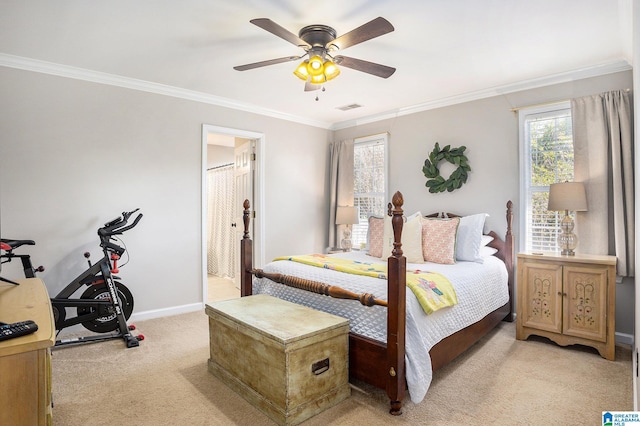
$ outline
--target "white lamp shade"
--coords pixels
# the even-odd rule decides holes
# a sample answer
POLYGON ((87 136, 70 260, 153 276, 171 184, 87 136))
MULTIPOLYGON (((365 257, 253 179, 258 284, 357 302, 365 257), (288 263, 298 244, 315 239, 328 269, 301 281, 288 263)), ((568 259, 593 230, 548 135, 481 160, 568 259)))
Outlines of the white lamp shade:
POLYGON ((354 206, 338 206, 336 212, 336 224, 340 225, 343 224, 355 224, 359 223, 359 217, 358 208, 354 206))
POLYGON ((557 211, 567 210, 568 211, 587 211, 587 206, 586 193, 584 185, 582 182, 563 182, 563 183, 550 184, 548 210, 557 211))

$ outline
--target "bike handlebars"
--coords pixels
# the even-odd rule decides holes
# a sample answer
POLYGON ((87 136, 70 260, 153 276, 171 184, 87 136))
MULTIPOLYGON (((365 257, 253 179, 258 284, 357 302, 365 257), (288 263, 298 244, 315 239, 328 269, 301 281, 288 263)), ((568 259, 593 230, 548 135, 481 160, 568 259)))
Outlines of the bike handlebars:
POLYGON ((127 225, 129 219, 133 214, 139 210, 138 208, 129 212, 123 212, 121 216, 105 224, 105 226, 97 230, 101 241, 100 245, 105 251, 109 251, 120 256, 126 251, 126 249, 110 242, 112 236, 121 234, 126 231, 135 227, 142 217, 141 213, 137 215, 132 224, 127 225))
POLYGON ((140 213, 136 217, 131 225, 127 226, 128 221, 131 215, 132 215, 140 209, 136 208, 135 210, 128 212, 123 212, 121 216, 107 223, 106 223, 104 227, 98 229, 98 234, 101 238, 110 237, 114 235, 119 235, 126 231, 135 227, 143 215, 140 213))
POLYGON ((118 229, 116 233, 114 234, 121 234, 126 231, 135 227, 143 215, 142 214, 138 214, 131 225, 118 229))

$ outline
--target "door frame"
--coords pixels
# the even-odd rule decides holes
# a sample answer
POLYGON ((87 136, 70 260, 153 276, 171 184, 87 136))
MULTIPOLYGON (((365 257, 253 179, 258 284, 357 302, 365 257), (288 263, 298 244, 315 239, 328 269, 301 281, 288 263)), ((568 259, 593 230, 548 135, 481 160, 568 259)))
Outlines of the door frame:
POLYGON ((207 252, 207 240, 206 235, 207 221, 206 183, 208 134, 212 133, 223 135, 256 140, 255 147, 256 160, 252 162, 254 177, 252 187, 254 202, 250 209, 256 212, 255 216, 252 220, 253 232, 253 263, 256 267, 261 267, 264 263, 264 232, 266 220, 265 216, 264 189, 264 165, 265 137, 263 133, 204 124, 202 124, 202 149, 201 180, 201 246, 202 298, 203 306, 207 300, 208 293, 207 252))
MULTIPOLYGON (((634 297, 635 301, 634 312, 634 336, 632 360, 634 405, 634 411, 640 410, 640 377, 638 377, 640 360, 639 361, 640 333, 640 290, 638 287, 638 271, 640 271, 640 228, 637 223, 640 223, 640 175, 635 172, 635 198, 634 202, 635 212, 635 263, 636 277, 634 277, 634 297)), ((634 2, 629 2, 632 9, 632 41, 631 41, 633 57, 632 66, 633 72, 632 74, 634 90, 640 86, 640 6, 634 2)), ((640 133, 640 102, 638 96, 633 96, 633 104, 634 120, 633 120, 635 140, 637 141, 640 133)), ((637 165, 640 160, 640 150, 635 149, 635 164, 637 165)))

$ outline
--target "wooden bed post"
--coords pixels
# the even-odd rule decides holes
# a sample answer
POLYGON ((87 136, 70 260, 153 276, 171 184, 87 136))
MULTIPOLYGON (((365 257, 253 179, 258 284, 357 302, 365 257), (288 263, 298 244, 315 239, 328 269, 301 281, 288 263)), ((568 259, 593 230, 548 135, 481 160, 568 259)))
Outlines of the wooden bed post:
POLYGON ((394 248, 392 254, 388 259, 388 297, 387 320, 388 324, 387 331, 387 394, 390 399, 390 412, 393 416, 402 414, 402 402, 404 398, 406 385, 405 370, 405 341, 406 319, 406 258, 403 256, 401 238, 403 223, 403 197, 400 192, 396 192, 392 200, 394 207, 393 211, 392 224, 394 235, 394 248))
POLYGON ((513 211, 513 204, 511 200, 508 200, 506 207, 507 207, 506 214, 507 228, 505 236, 505 258, 504 260, 508 271, 509 293, 510 306, 509 313, 507 320, 512 323, 513 319, 513 313, 514 311, 512 290, 514 286, 514 238, 512 233, 513 211))
POLYGON ((244 211, 243 212, 244 233, 240 244, 241 244, 240 264, 241 268, 240 274, 241 288, 241 297, 252 295, 252 268, 253 270, 252 261, 252 241, 249 235, 250 211, 250 203, 248 199, 246 199, 243 204, 244 211))

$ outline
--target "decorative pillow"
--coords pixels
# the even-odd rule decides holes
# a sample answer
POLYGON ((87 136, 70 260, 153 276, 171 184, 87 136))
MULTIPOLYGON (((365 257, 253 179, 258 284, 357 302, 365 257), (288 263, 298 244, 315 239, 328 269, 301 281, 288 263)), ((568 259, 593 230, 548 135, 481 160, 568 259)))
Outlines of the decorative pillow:
POLYGON ((422 241, 423 257, 426 262, 430 262, 444 264, 455 264, 456 238, 460 221, 458 217, 450 219, 441 219, 423 218, 422 223, 422 241))
POLYGON ((385 219, 382 217, 370 216, 368 220, 368 239, 369 255, 376 257, 382 257, 382 252, 384 232, 384 225, 385 219))
MULTIPOLYGON (((422 216, 420 211, 409 217, 403 225, 401 238, 403 255, 406 257, 408 263, 424 263, 422 248, 422 216)), ((385 259, 392 255, 394 238, 391 221, 391 217, 387 216, 384 223, 384 237, 382 258, 385 259)))
POLYGON ((483 262, 482 258, 479 253, 482 243, 483 232, 485 220, 488 215, 484 213, 461 217, 458 232, 456 251, 456 259, 464 261, 483 262))

